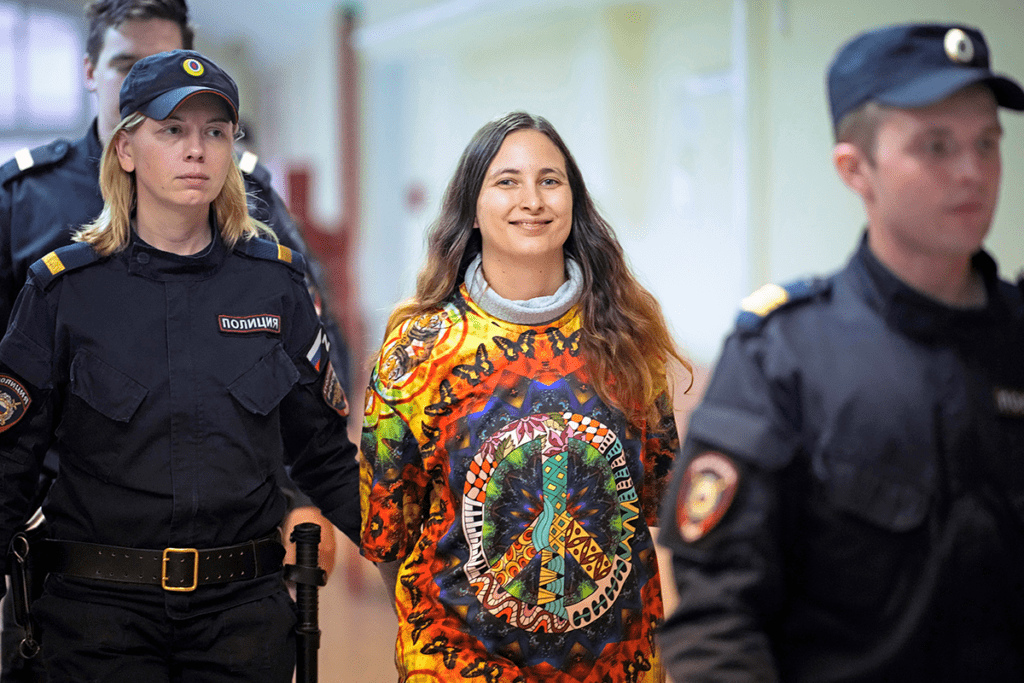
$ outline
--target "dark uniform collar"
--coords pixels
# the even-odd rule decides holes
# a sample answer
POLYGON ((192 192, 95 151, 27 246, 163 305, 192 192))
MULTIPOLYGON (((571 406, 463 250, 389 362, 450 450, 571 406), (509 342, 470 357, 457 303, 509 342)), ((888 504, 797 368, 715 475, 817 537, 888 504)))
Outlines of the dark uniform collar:
POLYGON ((103 150, 103 146, 98 136, 98 119, 94 119, 88 130, 82 138, 89 159, 95 159, 98 168, 102 159, 103 150))
POLYGON ((958 308, 947 305, 925 295, 907 285, 888 269, 870 250, 865 232, 859 248, 851 260, 849 269, 858 275, 869 305, 879 311, 889 325, 912 337, 925 341, 935 341, 958 338, 980 332, 999 319, 1006 306, 1000 292, 996 263, 985 251, 979 250, 971 259, 972 268, 981 275, 986 293, 986 306, 978 308, 958 308))
POLYGON ((130 274, 154 280, 165 281, 201 280, 213 276, 220 268, 228 252, 227 248, 221 237, 213 207, 211 205, 210 218, 212 237, 210 245, 198 254, 185 256, 162 251, 145 242, 133 229, 128 246, 122 253, 130 274))

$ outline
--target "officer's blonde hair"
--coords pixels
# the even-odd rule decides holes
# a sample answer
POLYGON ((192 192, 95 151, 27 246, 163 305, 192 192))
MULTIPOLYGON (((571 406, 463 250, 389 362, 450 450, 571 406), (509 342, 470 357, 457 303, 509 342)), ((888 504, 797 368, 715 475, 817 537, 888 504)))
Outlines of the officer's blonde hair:
MULTIPOLYGON (((132 216, 136 208, 136 176, 122 169, 117 155, 116 142, 120 136, 132 135, 147 117, 137 112, 126 116, 114 130, 104 150, 100 171, 100 187, 104 202, 103 210, 95 220, 81 227, 73 236, 74 241, 89 243, 98 254, 105 256, 125 249, 130 240, 132 216)), ((249 216, 243 177, 236 163, 232 163, 221 191, 212 203, 222 239, 230 249, 239 241, 262 236, 277 241, 272 229, 249 216)))

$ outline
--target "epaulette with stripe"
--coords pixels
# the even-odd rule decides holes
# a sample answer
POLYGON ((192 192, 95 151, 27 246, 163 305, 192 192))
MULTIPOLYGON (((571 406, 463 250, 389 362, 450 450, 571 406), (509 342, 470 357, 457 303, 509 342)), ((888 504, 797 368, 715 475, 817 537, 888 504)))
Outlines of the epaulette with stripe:
POLYGON ((280 262, 289 266, 305 276, 305 266, 303 256, 299 253, 285 246, 272 241, 260 238, 253 238, 246 241, 241 242, 236 246, 236 250, 248 256, 267 260, 280 262))
POLYGON ((244 151, 238 159, 238 164, 239 168, 244 175, 251 178, 265 190, 271 188, 271 176, 269 170, 258 163, 258 156, 250 151, 244 151))
POLYGON ((30 269, 35 279, 45 289, 58 277, 94 262, 100 260, 101 256, 95 252, 90 244, 81 242, 65 246, 49 253, 32 264, 30 269))
POLYGON ((742 300, 741 309, 736 321, 737 330, 744 332, 756 332, 773 313, 803 302, 808 302, 830 291, 832 280, 817 278, 793 282, 783 287, 775 284, 766 284, 742 300))
POLYGON ((62 160, 68 153, 72 144, 66 140, 59 139, 31 150, 26 147, 17 151, 12 159, 0 166, 0 184, 3 184, 29 170, 44 168, 62 160))

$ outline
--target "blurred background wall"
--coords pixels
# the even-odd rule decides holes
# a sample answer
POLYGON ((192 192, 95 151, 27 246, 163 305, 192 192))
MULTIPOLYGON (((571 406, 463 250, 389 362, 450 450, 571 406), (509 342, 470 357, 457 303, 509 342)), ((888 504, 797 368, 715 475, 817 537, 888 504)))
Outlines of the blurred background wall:
MULTIPOLYGON (((712 363, 742 297, 765 282, 787 280, 840 267, 864 228, 859 200, 839 182, 829 162, 832 143, 823 83, 826 66, 837 47, 855 32, 886 23, 924 20, 969 22, 982 28, 993 46, 995 68, 1024 79, 1024 4, 1017 0, 964 1, 960 0, 734 0, 622 2, 565 0, 495 2, 484 0, 397 0, 335 5, 296 1, 278 25, 307 19, 290 51, 266 47, 282 33, 229 28, 221 2, 194 0, 192 7, 200 27, 200 46, 252 79, 247 94, 264 155, 283 181, 289 165, 303 164, 312 171, 311 211, 323 228, 348 230, 368 354, 379 344, 386 315, 396 301, 410 294, 423 252, 423 232, 436 215, 446 183, 472 133, 490 118, 520 108, 551 119, 577 158, 593 195, 616 229, 635 270, 660 299, 684 348, 702 365, 712 363), (340 22, 344 7, 355 13, 354 43, 358 62, 359 224, 342 226, 349 198, 340 193, 342 166, 339 103, 340 22)), ((1005 113, 1004 192, 989 243, 1008 277, 1024 269, 1024 129, 1020 115, 1005 113)))

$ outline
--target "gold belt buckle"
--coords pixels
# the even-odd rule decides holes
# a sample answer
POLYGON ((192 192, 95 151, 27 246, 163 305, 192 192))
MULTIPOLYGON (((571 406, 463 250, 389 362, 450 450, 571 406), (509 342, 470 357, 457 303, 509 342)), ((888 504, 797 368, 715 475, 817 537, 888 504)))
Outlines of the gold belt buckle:
POLYGON ((163 552, 161 584, 164 590, 175 592, 190 592, 196 589, 198 582, 198 550, 194 548, 166 548, 163 552), (168 586, 167 567, 171 553, 184 553, 193 555, 193 580, 191 585, 179 587, 168 586))

